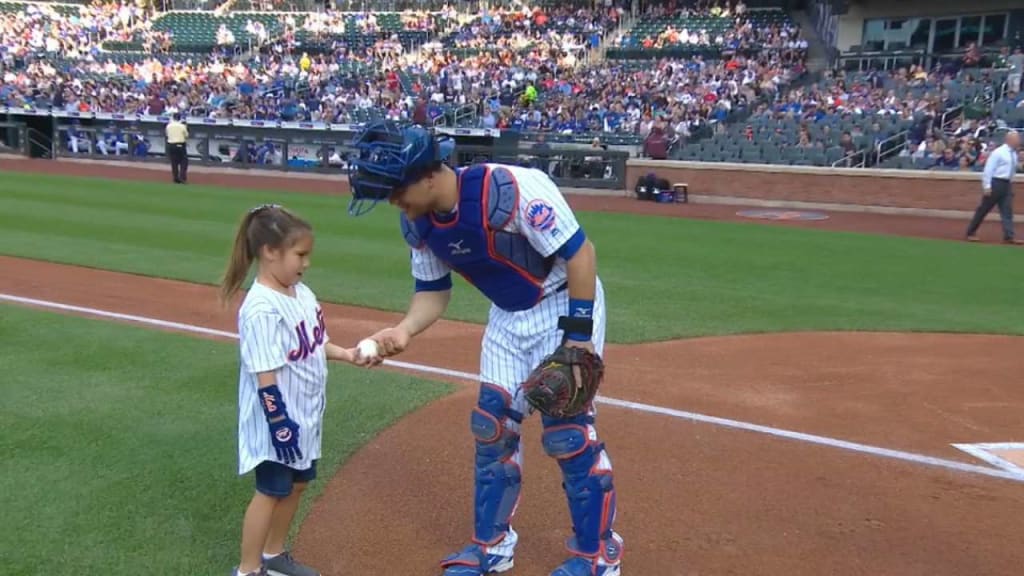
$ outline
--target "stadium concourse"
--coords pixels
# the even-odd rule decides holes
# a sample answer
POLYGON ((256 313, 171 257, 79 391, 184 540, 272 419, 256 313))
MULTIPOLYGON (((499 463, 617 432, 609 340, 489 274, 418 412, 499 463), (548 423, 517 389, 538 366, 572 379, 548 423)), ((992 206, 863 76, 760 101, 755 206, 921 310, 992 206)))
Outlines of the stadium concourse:
POLYGON ((1024 100, 1008 80, 1015 66, 1008 45, 999 57, 937 60, 935 65, 848 73, 838 66, 810 71, 807 55, 817 32, 801 28, 790 14, 764 0, 698 0, 633 4, 629 0, 504 2, 483 10, 475 3, 378 3, 389 10, 361 12, 369 3, 294 6, 282 1, 204 3, 205 10, 161 10, 152 1, 63 3, 0 1, 2 75, 0 106, 155 115, 184 111, 198 117, 349 123, 384 117, 451 126, 514 129, 539 148, 569 143, 630 149, 639 155, 714 162, 979 170, 1001 129, 1024 125, 1024 100))

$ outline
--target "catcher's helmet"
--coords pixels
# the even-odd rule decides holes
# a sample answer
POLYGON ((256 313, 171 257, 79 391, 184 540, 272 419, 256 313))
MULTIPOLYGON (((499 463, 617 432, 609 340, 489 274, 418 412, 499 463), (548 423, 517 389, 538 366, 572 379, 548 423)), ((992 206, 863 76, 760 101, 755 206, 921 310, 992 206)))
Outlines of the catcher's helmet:
POLYGON ((402 126, 391 120, 378 120, 364 125, 352 143, 356 152, 355 157, 349 162, 348 173, 352 196, 348 212, 355 217, 367 213, 380 201, 388 199, 395 190, 414 182, 428 170, 447 159, 455 145, 449 138, 437 139, 429 130, 417 125, 402 126))

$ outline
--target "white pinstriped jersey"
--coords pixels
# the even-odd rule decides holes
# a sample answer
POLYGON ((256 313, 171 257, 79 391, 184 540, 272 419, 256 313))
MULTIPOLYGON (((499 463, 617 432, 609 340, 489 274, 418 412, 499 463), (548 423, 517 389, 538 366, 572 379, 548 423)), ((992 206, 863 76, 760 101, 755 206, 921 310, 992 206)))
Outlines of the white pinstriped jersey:
MULTIPOLYGON (((510 171, 518 183, 519 197, 518 210, 503 230, 525 236, 533 248, 546 257, 555 253, 579 228, 579 224, 561 192, 550 178, 540 170, 512 165, 499 165, 510 171), (545 219, 537 219, 539 213, 546 215, 545 219)), ((440 279, 450 272, 450 267, 426 247, 412 250, 411 262, 412 274, 418 280, 428 281, 440 279)), ((545 295, 549 294, 566 281, 566 262, 560 258, 556 258, 554 265, 543 285, 545 295)))
POLYGON ((321 456, 322 419, 326 404, 325 392, 328 372, 325 344, 329 341, 321 308, 314 293, 303 283, 296 284, 294 298, 276 291, 255 281, 245 297, 238 314, 241 358, 238 405, 239 410, 238 435, 239 474, 244 474, 265 460, 277 460, 265 414, 258 398, 258 372, 274 371, 289 417, 299 425, 299 445, 303 458, 289 465, 296 469, 308 469, 313 461, 321 456))
MULTIPOLYGON (((545 297, 532 309, 510 312, 495 306, 491 307, 481 351, 481 376, 483 381, 502 386, 512 394, 516 409, 525 410, 525 402, 519 392, 519 386, 544 357, 554 351, 561 340, 561 332, 557 327, 558 317, 568 313, 569 290, 556 291, 567 279, 566 261, 558 256, 543 285, 545 297)), ((503 230, 524 235, 533 248, 546 257, 556 253, 581 227, 561 192, 550 178, 539 170, 511 165, 501 165, 512 173, 517 182, 520 198, 517 212, 503 230)), ((426 281, 436 280, 451 272, 449 266, 428 248, 412 249, 411 266, 414 279, 426 281)), ((598 277, 593 314, 594 323, 593 344, 599 353, 603 353, 605 318, 603 285, 598 277)))

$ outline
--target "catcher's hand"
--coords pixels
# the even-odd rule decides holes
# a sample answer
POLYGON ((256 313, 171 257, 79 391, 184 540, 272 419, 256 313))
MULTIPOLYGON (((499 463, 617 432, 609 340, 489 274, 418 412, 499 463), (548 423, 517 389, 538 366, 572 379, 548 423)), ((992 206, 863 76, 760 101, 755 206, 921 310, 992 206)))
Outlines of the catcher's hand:
POLYGON ((570 418, 585 412, 589 409, 602 381, 604 373, 604 363, 599 355, 585 348, 563 344, 541 362, 529 376, 523 386, 525 399, 535 409, 550 417, 561 418, 570 418))

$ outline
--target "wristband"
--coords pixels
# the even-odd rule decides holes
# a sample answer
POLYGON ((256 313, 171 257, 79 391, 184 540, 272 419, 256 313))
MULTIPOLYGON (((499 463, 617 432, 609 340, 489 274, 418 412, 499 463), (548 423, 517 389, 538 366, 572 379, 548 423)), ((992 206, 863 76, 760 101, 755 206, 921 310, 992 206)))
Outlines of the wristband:
POLYGON ((578 299, 570 298, 569 303, 569 317, 576 318, 592 318, 594 305, 594 300, 578 299))
POLYGON ((593 300, 577 299, 571 298, 569 302, 569 315, 560 317, 558 323, 559 329, 563 330, 567 340, 579 342, 586 342, 591 340, 593 329, 593 300))
POLYGON ((286 407, 278 386, 275 384, 258 390, 260 397, 261 405, 268 420, 281 416, 287 416, 286 407))

